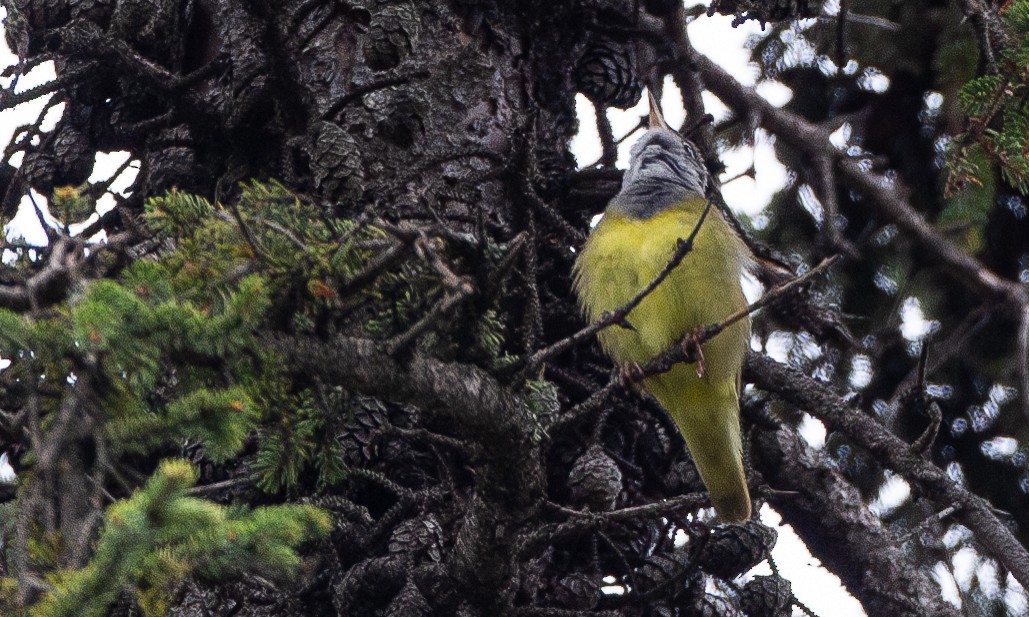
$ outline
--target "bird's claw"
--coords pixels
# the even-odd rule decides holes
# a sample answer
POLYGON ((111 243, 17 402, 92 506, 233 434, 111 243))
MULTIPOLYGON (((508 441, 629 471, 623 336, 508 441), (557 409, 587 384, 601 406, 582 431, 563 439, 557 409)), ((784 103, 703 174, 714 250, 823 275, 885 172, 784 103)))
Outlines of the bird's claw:
POLYGON ((706 366, 702 346, 704 339, 704 327, 701 326, 696 328, 688 335, 683 339, 681 344, 683 352, 689 357, 695 357, 696 376, 702 380, 706 374, 706 366))
POLYGON ((638 383, 644 378, 644 373, 642 368, 638 362, 629 362, 622 364, 618 367, 619 375, 623 385, 627 387, 638 387, 638 383))

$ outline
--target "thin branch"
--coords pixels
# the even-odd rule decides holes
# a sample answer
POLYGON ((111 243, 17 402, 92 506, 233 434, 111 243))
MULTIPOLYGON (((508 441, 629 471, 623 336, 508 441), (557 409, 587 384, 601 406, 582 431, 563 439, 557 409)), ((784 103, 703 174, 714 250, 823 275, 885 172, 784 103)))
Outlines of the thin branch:
POLYGON ((281 234, 303 253, 308 253, 309 249, 293 232, 274 221, 262 218, 257 218, 259 223, 281 234))
POLYGON ((925 365, 921 368, 917 365, 911 369, 907 375, 896 386, 889 400, 889 405, 894 406, 899 404, 900 398, 913 387, 924 382, 925 377, 931 375, 940 367, 963 351, 966 345, 988 322, 994 307, 983 305, 969 312, 961 322, 954 328, 946 339, 939 343, 933 342, 933 354, 927 358, 925 365), (919 375, 920 370, 924 375, 919 375))
POLYGON ((253 233, 250 227, 242 217, 238 205, 235 200, 231 200, 228 206, 229 211, 233 217, 228 222, 234 222, 243 234, 245 240, 250 247, 255 257, 264 262, 270 261, 265 250, 253 233))
POLYGON ((668 277, 692 249, 696 237, 712 206, 712 202, 709 199, 696 224, 686 240, 678 239, 674 251, 665 266, 655 277, 624 305, 613 310, 604 312, 593 324, 553 344, 534 353, 522 364, 516 363, 511 368, 520 368, 524 366, 529 372, 548 359, 559 354, 615 324, 623 324, 630 312, 634 309, 668 277))
POLYGON ((941 522, 950 516, 958 512, 959 508, 955 506, 949 506, 922 521, 908 532, 904 535, 898 538, 898 542, 903 543, 910 539, 934 522, 938 523, 941 522))
POLYGON ((792 290, 808 282, 812 278, 828 269, 839 261, 840 255, 835 255, 825 259, 815 267, 796 278, 773 288, 753 303, 731 315, 718 324, 706 328, 707 339, 712 337, 733 324, 780 299, 792 290))
POLYGON ((409 242, 396 242, 379 253, 360 270, 352 275, 343 285, 340 295, 344 295, 349 292, 360 288, 374 280, 380 272, 390 266, 410 250, 411 246, 409 242))
POLYGON ((610 122, 606 114, 606 109, 602 106, 595 106, 595 115, 598 134, 602 148, 602 154, 599 162, 604 166, 611 167, 615 165, 617 158, 617 147, 610 122))
POLYGON ((321 120, 331 120, 343 109, 348 105, 368 94, 383 89, 408 83, 415 79, 423 79, 429 77, 430 73, 425 70, 420 70, 404 75, 398 75, 384 78, 374 82, 357 87, 351 92, 337 99, 321 116, 321 120))
POLYGON ((1022 307, 1021 321, 1017 347, 1017 351, 1019 358, 1018 371, 1022 401, 1022 408, 1025 418, 1029 421, 1029 302, 1022 307))
POLYGON ((651 503, 603 512, 580 511, 555 504, 548 504, 561 512, 572 517, 585 519, 609 521, 624 520, 683 511, 692 511, 710 504, 710 497, 705 493, 691 493, 651 503))
POLYGON ((394 355, 407 348, 422 334, 448 314, 460 303, 474 292, 474 288, 470 283, 466 282, 452 293, 448 293, 445 297, 435 304, 433 308, 417 322, 404 332, 390 340, 387 344, 387 353, 394 355))
POLYGON ((106 179, 95 183, 89 186, 87 193, 93 200, 97 199, 104 194, 108 192, 111 186, 131 165, 136 159, 131 155, 106 179))
POLYGON ((1019 308, 1029 303, 1029 286, 1001 277, 975 258, 964 252, 928 222, 910 203, 905 192, 897 181, 872 173, 863 161, 847 157, 829 142, 830 127, 815 125, 797 115, 773 106, 750 88, 744 86, 723 69, 708 58, 698 54, 695 60, 706 86, 732 109, 740 113, 756 114, 762 126, 781 139, 812 157, 827 157, 835 161, 842 178, 852 187, 858 190, 880 214, 910 234, 922 250, 948 266, 945 271, 979 291, 998 296, 1011 306, 1019 308))
POLYGON ((816 177, 812 187, 823 207, 823 214, 822 229, 830 246, 853 259, 860 258, 860 252, 854 244, 846 238, 842 233, 836 182, 832 159, 824 156, 815 160, 816 177))
POLYGON ((495 268, 490 272, 483 291, 484 295, 488 297, 492 297, 499 292, 502 284, 504 280, 516 263, 518 258, 524 250, 527 239, 527 233, 523 231, 517 234, 511 241, 507 243, 504 254, 495 268))
MULTIPOLYGON (((614 146, 619 146, 636 133, 641 130, 645 130, 648 126, 649 122, 647 115, 643 115, 637 124, 623 135, 613 140, 614 146)), ((598 159, 590 164, 582 166, 582 170, 596 169, 605 164, 603 155, 598 159)), ((611 169, 611 167, 607 167, 604 169, 611 169)))
POLYGON ((842 18, 849 23, 870 26, 883 29, 891 32, 895 32, 901 30, 902 26, 898 23, 885 18, 869 15, 853 13, 852 11, 848 11, 845 16, 841 15, 824 15, 813 18, 819 21, 838 21, 842 18))
POLYGON ((37 202, 31 191, 26 194, 32 206, 38 222, 50 242, 53 243, 57 241, 59 237, 62 237, 62 234, 53 228, 46 219, 46 216, 41 207, 37 202))
MULTIPOLYGON (((702 98, 702 94, 705 88, 704 79, 698 70, 695 60, 699 55, 690 42, 687 30, 687 20, 684 7, 680 5, 671 15, 666 24, 666 34, 673 44, 673 66, 672 75, 682 93, 684 105, 688 119, 701 119, 707 114, 702 98)), ((714 130, 711 123, 701 123, 692 136, 692 141, 698 145, 709 167, 722 166, 715 147, 714 130)))
POLYGON ((439 240, 430 238, 423 234, 414 242, 414 248, 417 255, 428 263, 435 271, 444 285, 451 290, 466 294, 471 293, 470 283, 466 278, 455 274, 440 255, 436 244, 439 240))
POLYGON ((85 80, 92 79, 95 74, 96 62, 91 62, 76 70, 68 72, 48 82, 19 93, 13 92, 17 82, 13 82, 7 89, 0 90, 0 111, 8 110, 27 102, 33 101, 46 95, 61 91, 67 92, 69 87, 85 80))
POLYGON ((734 313, 717 323, 703 327, 699 332, 687 334, 663 352, 643 365, 638 373, 632 376, 637 379, 642 379, 666 372, 678 364, 696 362, 700 356, 700 345, 709 340, 729 327, 764 307, 782 298, 792 290, 806 283, 815 276, 823 272, 839 260, 839 256, 834 256, 824 260, 817 266, 799 277, 773 288, 752 304, 734 313))
POLYGON ((204 485, 197 485, 187 490, 186 494, 190 496, 198 496, 209 495, 230 488, 253 485, 255 481, 254 477, 248 475, 204 485))
MULTIPOLYGON (((632 378, 637 381, 668 371, 677 364, 689 364, 697 361, 700 346, 730 326, 762 308, 776 301, 837 262, 840 256, 834 256, 825 260, 817 266, 803 275, 770 290, 756 302, 734 313, 719 323, 708 325, 695 332, 686 333, 683 338, 673 343, 670 347, 647 362, 633 373, 632 378)), ((558 430, 576 421, 581 417, 596 410, 615 389, 624 385, 625 378, 619 373, 610 380, 608 384, 591 394, 589 398, 568 410, 554 427, 558 430)))

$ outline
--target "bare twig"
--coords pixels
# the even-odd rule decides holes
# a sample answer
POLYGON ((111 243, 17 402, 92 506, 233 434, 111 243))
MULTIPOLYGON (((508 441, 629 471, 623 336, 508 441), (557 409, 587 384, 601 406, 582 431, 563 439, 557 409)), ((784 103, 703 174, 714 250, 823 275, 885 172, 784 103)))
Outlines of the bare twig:
POLYGON ((870 26, 883 29, 892 32, 900 31, 902 27, 899 23, 881 17, 856 13, 849 11, 844 15, 841 11, 841 15, 824 15, 813 18, 821 22, 831 21, 838 21, 842 19, 849 23, 870 26))
POLYGON ((860 258, 860 252, 854 244, 844 237, 840 226, 841 222, 837 194, 837 187, 832 160, 826 155, 815 160, 816 177, 812 187, 823 207, 823 214, 822 229, 830 246, 851 258, 860 258))
MULTIPOLYGON (((625 142, 629 138, 641 130, 645 130, 648 126, 648 116, 643 114, 637 124, 623 135, 613 140, 613 145, 618 146, 625 142)), ((581 170, 586 170, 596 168, 604 163, 605 160, 602 154, 601 158, 588 165, 582 166, 581 170)))
POLYGON ((523 362, 514 364, 511 368, 519 368, 523 366, 528 370, 532 370, 548 359, 557 355, 613 325, 624 323, 628 315, 670 275, 692 249, 694 241, 712 206, 712 202, 708 201, 691 233, 685 240, 679 239, 672 254, 663 269, 645 286, 625 304, 611 311, 604 312, 596 322, 570 336, 534 353, 523 362))
POLYGON ((89 186, 88 190, 88 194, 92 199, 97 199, 109 190, 111 186, 131 165, 136 160, 132 156, 128 156, 124 162, 106 179, 95 183, 89 186))
POLYGON ((30 190, 27 194, 35 214, 40 226, 45 233, 50 243, 54 243, 62 235, 49 224, 41 207, 37 202, 31 191, 30 190))
POLYGON ((320 116, 324 120, 331 120, 343 109, 348 105, 370 93, 390 87, 405 84, 415 79, 423 79, 429 77, 430 73, 424 70, 418 70, 405 75, 397 75, 388 77, 357 87, 351 92, 334 101, 332 105, 320 116))
POLYGON ((830 126, 814 125, 796 114, 777 108, 766 101, 751 88, 745 87, 723 69, 709 59, 698 54, 695 60, 706 86, 727 105, 738 112, 756 114, 762 126, 786 142, 812 157, 826 156, 835 161, 841 177, 852 187, 856 189, 886 218, 910 234, 922 250, 948 266, 945 271, 978 291, 1001 297, 1010 307, 1020 308, 1029 303, 1029 286, 1001 277, 975 258, 963 251, 931 225, 910 203, 905 192, 896 180, 890 180, 868 170, 862 161, 846 157, 829 142, 830 126))
POLYGON ((1019 357, 1018 370, 1022 400, 1022 408, 1025 418, 1029 420, 1029 302, 1022 307, 1020 327, 1017 346, 1017 352, 1019 357))
MULTIPOLYGON (((687 21, 684 8, 680 6, 677 10, 673 11, 666 24, 666 32, 673 44, 672 75, 682 93, 684 105, 688 118, 700 119, 707 115, 702 97, 705 86, 704 79, 695 62, 699 55, 693 47, 689 39, 686 27, 687 21)), ((713 126, 709 122, 700 124, 694 132, 691 138, 699 147, 709 167, 721 167, 715 146, 713 126)))
POLYGON ((492 297, 499 291, 505 278, 514 266, 525 247, 527 235, 524 231, 518 234, 508 243, 504 254, 495 268, 490 272, 483 293, 488 297, 492 297))
POLYGON ((360 270, 352 275, 344 284, 341 295, 360 288, 374 280, 379 273, 391 265, 411 249, 410 242, 396 242, 378 254, 360 270))
POLYGON ((198 496, 209 495, 226 489, 250 485, 254 484, 255 478, 251 476, 248 475, 204 485, 197 485, 187 490, 186 494, 190 496, 198 496))
POLYGON ((924 379, 963 350, 965 346, 988 322, 991 314, 995 307, 984 304, 969 312, 961 322, 955 327, 947 338, 941 342, 933 344, 933 354, 927 358, 924 368, 917 365, 899 382, 889 400, 891 406, 897 405, 904 394, 920 383, 924 383, 924 379))
POLYGON ((405 349, 427 330, 435 324, 444 316, 448 314, 462 301, 473 293, 474 289, 470 283, 465 282, 452 293, 448 293, 445 297, 435 304, 433 308, 407 330, 389 341, 387 345, 387 353, 394 355, 405 349))
POLYGON ((661 515, 674 512, 691 511, 710 504, 710 497, 705 493, 692 493, 656 502, 604 512, 579 511, 554 504, 550 504, 563 513, 574 517, 607 521, 626 520, 654 515, 661 515))
POLYGON ((718 323, 706 326, 697 333, 688 333, 665 351, 653 358, 641 367, 639 373, 632 376, 642 379, 666 372, 679 363, 691 363, 698 360, 700 345, 755 312, 783 297, 793 289, 808 282, 813 277, 821 273, 838 261, 839 256, 834 256, 824 260, 817 266, 799 277, 772 289, 752 304, 730 315, 718 323), (693 341, 697 345, 686 345, 693 341))
POLYGON ((617 158, 617 147, 610 122, 607 117, 605 108, 601 106, 595 106, 596 125, 602 148, 600 163, 605 166, 612 167, 615 165, 617 158))
MULTIPOLYGON (((774 302, 834 264, 840 257, 834 256, 825 260, 816 267, 799 277, 772 289, 754 303, 716 324, 709 325, 696 332, 685 333, 684 337, 634 371, 633 378, 639 380, 669 371, 674 366, 681 363, 688 364, 697 361, 697 351, 703 343, 711 339, 728 327, 760 309, 774 302), (696 344, 686 345, 687 341, 696 344)), ((563 427, 575 422, 581 417, 596 410, 615 389, 624 385, 625 378, 619 373, 610 380, 608 384, 591 394, 589 398, 573 407, 559 420, 555 428, 559 431, 563 427)))
POLYGON ((466 279, 453 272, 440 255, 437 244, 440 240, 427 237, 424 234, 414 242, 414 248, 417 255, 428 263, 435 271, 444 285, 451 290, 457 290, 467 294, 471 291, 462 291, 471 285, 466 279))
MULTIPOLYGON (((256 237, 253 233, 249 225, 242 217, 237 204, 234 200, 230 200, 228 207, 231 216, 227 221, 235 224, 240 230, 245 240, 253 253, 255 257, 265 262, 269 261, 267 253, 256 237)), ((219 218, 228 218, 223 216, 219 218)))
POLYGON ((948 506, 922 521, 907 533, 897 539, 898 543, 903 543, 910 539, 934 522, 941 522, 950 516, 958 512, 959 508, 955 506, 948 506))
POLYGON ((999 73, 996 57, 1007 41, 1008 35, 994 7, 989 3, 982 0, 958 0, 957 4, 976 30, 980 51, 989 73, 994 74, 999 73))
POLYGON ((309 249, 293 232, 274 221, 262 218, 258 218, 258 222, 268 228, 281 234, 303 253, 308 253, 309 249))

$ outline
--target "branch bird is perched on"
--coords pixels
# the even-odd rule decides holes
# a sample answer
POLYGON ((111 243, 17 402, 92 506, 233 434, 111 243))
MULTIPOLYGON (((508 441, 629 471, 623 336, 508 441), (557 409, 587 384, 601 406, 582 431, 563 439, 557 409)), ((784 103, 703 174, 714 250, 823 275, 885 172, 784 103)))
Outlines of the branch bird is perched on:
MULTIPOLYGON (((610 202, 603 217, 586 242, 575 264, 575 287, 581 307, 591 321, 626 304, 661 272, 675 251, 678 239, 690 236, 706 207, 709 176, 696 147, 666 125, 652 96, 650 127, 634 146, 620 192, 610 202)), ((744 318, 702 345, 703 363, 696 368, 680 364, 665 373, 644 379, 643 386, 667 410, 682 434, 721 521, 738 523, 751 517, 751 505, 742 463, 739 410, 742 364, 749 342, 750 324, 744 318)), ((695 237, 693 247, 678 266, 627 315, 628 328, 608 327, 598 335, 605 352, 618 364, 642 364, 701 327, 721 321, 748 305, 740 287, 740 274, 751 258, 746 246, 716 207, 710 209, 695 237)))

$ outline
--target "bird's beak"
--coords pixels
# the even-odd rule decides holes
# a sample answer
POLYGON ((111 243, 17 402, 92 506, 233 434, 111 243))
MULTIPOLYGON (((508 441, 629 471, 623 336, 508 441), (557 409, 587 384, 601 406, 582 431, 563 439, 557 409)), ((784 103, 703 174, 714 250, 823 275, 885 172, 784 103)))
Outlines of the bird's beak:
POLYGON ((659 104, 654 96, 653 92, 648 89, 649 103, 649 129, 660 128, 670 130, 670 128, 666 123, 661 113, 659 104))

